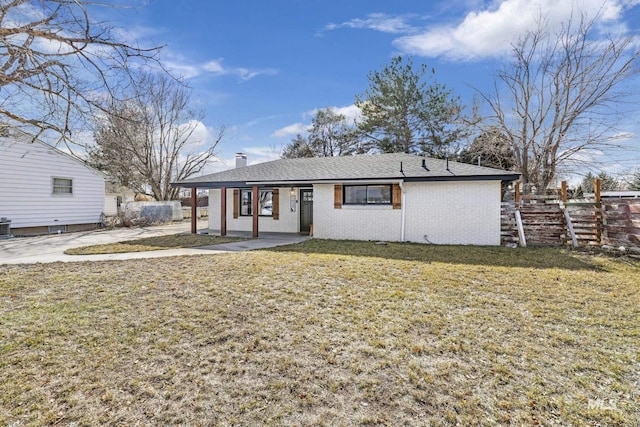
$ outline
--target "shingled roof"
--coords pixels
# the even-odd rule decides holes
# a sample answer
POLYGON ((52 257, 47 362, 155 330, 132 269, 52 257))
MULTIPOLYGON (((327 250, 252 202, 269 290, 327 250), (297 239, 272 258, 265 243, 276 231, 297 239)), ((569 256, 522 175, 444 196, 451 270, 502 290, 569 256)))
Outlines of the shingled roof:
POLYGON ((252 185, 269 185, 273 184, 292 185, 305 185, 326 182, 362 181, 401 180, 406 182, 417 181, 445 181, 490 180, 513 181, 519 179, 519 173, 496 169, 402 153, 312 158, 282 159, 228 170, 172 183, 173 186, 206 188, 233 187, 252 185))

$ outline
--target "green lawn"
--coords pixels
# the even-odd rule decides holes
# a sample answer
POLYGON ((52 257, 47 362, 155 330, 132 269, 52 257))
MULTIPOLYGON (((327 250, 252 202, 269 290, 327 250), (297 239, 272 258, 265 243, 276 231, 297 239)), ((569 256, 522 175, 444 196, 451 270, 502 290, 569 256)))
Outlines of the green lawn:
POLYGON ((66 250, 64 253, 70 255, 83 255, 104 254, 151 251, 178 248, 184 248, 214 245, 244 240, 247 239, 232 237, 225 237, 210 235, 192 234, 178 233, 178 234, 150 237, 137 239, 109 244, 104 244, 85 246, 66 250))
POLYGON ((578 255, 555 248, 509 249, 311 241, 277 250, 131 261, 0 266, 0 425, 462 425, 523 425, 636 426, 640 421, 640 265, 620 259, 578 255))

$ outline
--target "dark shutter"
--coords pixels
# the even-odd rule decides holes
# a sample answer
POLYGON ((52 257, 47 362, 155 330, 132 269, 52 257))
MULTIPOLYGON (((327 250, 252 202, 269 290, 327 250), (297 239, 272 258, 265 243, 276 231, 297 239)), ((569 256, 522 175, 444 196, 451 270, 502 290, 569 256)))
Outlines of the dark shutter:
POLYGON ((279 189, 275 188, 272 193, 272 214, 273 220, 279 220, 279 189))
POLYGON ((401 192, 402 192, 401 188, 399 184, 393 184, 392 189, 392 204, 393 209, 401 209, 402 205, 402 197, 401 192))
POLYGON ((342 205, 343 195, 343 186, 340 184, 336 184, 334 187, 334 208, 337 209, 341 209, 342 205))
POLYGON ((238 218, 239 214, 239 202, 240 204, 239 197, 239 189, 234 189, 233 192, 233 218, 238 218))

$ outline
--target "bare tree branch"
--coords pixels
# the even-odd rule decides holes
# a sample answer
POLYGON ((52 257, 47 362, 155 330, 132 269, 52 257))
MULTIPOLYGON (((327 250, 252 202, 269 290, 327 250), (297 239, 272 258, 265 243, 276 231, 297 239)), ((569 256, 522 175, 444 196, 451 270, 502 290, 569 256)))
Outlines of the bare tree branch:
POLYGON ((87 121, 104 103, 105 98, 117 98, 120 92, 132 84, 131 66, 152 62, 161 68, 157 57, 160 47, 141 48, 117 39, 105 24, 94 20, 90 14, 91 8, 115 6, 107 4, 80 0, 0 0, 0 90, 2 94, 0 109, 0 118, 21 126, 36 136, 51 130, 66 142, 73 141, 73 130, 76 125, 87 121))
POLYGON ((526 34, 513 46, 512 61, 498 72, 494 93, 479 93, 493 113, 483 125, 499 129, 506 138, 515 156, 516 168, 521 173, 524 183, 543 191, 553 183, 560 167, 576 159, 578 153, 619 146, 613 137, 620 106, 629 94, 624 84, 638 73, 637 64, 640 52, 631 37, 610 34, 605 38, 597 38, 596 25, 599 17, 589 19, 584 13, 574 16, 556 33, 550 32, 542 19, 537 29, 526 34))
POLYGON ((190 89, 166 75, 144 74, 132 89, 133 93, 130 100, 112 103, 107 114, 98 120, 95 136, 96 146, 90 152, 90 161, 98 168, 106 171, 112 181, 119 185, 131 188, 136 192, 150 195, 157 200, 171 200, 177 198, 179 189, 171 187, 170 183, 188 178, 202 170, 215 156, 215 149, 224 136, 225 128, 221 127, 211 143, 197 140, 194 133, 201 124, 203 112, 191 110, 190 89))

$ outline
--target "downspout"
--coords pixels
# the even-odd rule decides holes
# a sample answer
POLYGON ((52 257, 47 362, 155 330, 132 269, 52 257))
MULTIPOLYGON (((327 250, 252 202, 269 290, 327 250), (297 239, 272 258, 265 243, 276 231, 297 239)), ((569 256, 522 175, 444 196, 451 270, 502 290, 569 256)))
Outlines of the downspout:
POLYGON ((405 242, 405 212, 406 198, 405 194, 406 192, 403 183, 403 181, 399 181, 399 186, 401 190, 401 233, 400 240, 401 242, 405 242))

